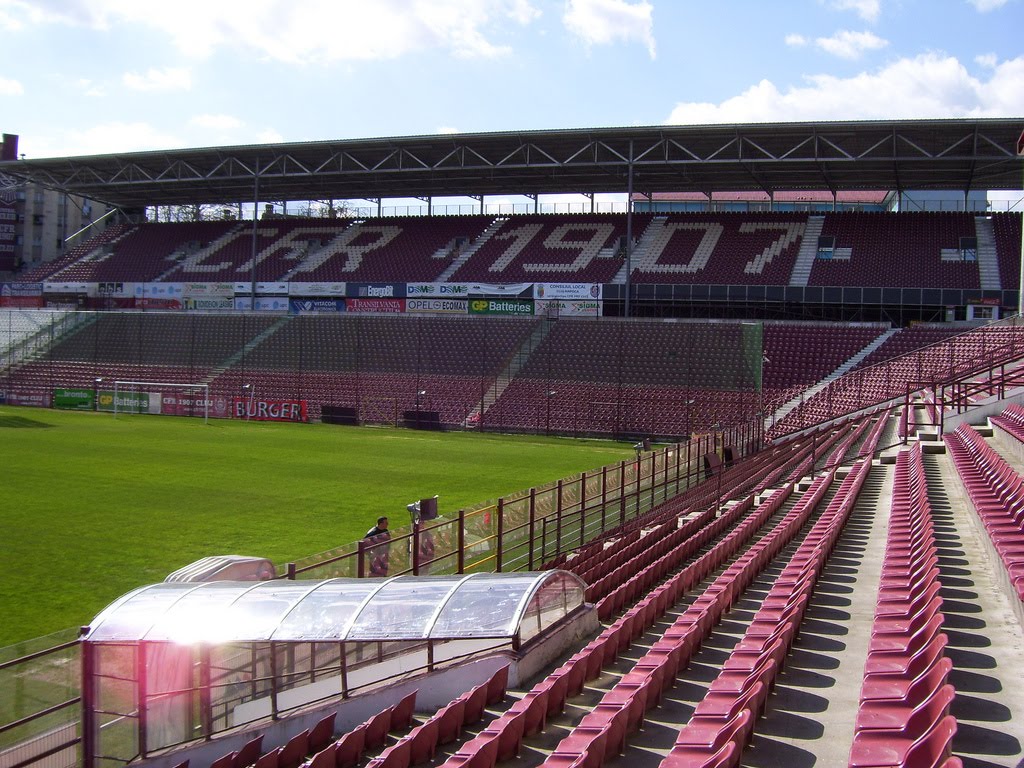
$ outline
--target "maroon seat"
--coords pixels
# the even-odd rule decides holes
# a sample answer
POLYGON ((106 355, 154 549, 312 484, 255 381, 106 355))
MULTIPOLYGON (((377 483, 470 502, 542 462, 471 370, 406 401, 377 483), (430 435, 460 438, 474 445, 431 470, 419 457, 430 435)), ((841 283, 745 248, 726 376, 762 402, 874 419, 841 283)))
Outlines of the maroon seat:
POLYGON ((377 757, 370 761, 367 768, 410 768, 411 762, 411 742, 404 738, 399 740, 394 744, 388 747, 377 757))
POLYGON ((378 748, 386 743, 388 733, 391 729, 391 720, 394 707, 388 707, 379 713, 370 718, 366 722, 364 748, 368 750, 378 748))
POLYGON ((508 676, 510 665, 506 664, 494 673, 488 682, 486 703, 490 706, 500 703, 504 699, 508 682, 508 676))
POLYGON ((309 734, 309 752, 319 752, 329 744, 334 741, 334 729, 337 713, 336 711, 324 717, 314 725, 309 734))
POLYGON ((485 682, 471 689, 460 697, 465 701, 465 708, 463 721, 463 725, 471 725, 481 720, 485 711, 487 700, 487 683, 485 682))
POLYGON ((498 744, 497 749, 497 761, 501 761, 511 759, 518 756, 524 736, 527 719, 527 712, 523 710, 514 711, 510 709, 490 724, 483 733, 496 739, 498 744))
POLYGON ((281 750, 278 760, 278 764, 280 768, 297 768, 303 761, 310 751, 309 746, 309 729, 305 729, 291 737, 281 750))
POLYGON ((433 718, 438 724, 438 744, 443 745, 453 742, 458 738, 464 723, 466 702, 461 697, 451 702, 436 713, 433 718))
POLYGON ((335 758, 336 768, 352 768, 360 763, 365 747, 366 727, 365 723, 358 726, 351 731, 341 736, 335 743, 336 749, 335 758))
POLYGON ((432 760, 439 742, 439 723, 435 716, 415 727, 406 738, 409 742, 410 748, 410 765, 417 765, 432 760))
POLYGON ((255 768, 279 768, 280 764, 280 755, 282 751, 282 747, 277 747, 265 753, 259 757, 255 763, 255 768))
POLYGON ((915 723, 908 724, 906 729, 896 730, 879 729, 862 731, 856 734, 851 752, 849 765, 853 768, 881 768, 895 765, 918 766, 939 765, 950 757, 952 739, 956 731, 956 719, 950 715, 938 719, 922 732, 918 731, 915 723))
POLYGON ((261 754, 262 748, 263 734, 260 734, 244 744, 241 749, 236 752, 233 763, 232 768, 247 768, 255 763, 261 754))
POLYGON ((401 732, 410 728, 413 720, 417 691, 415 690, 401 699, 393 708, 389 730, 401 732))
MULTIPOLYGON (((304 768, 336 768, 336 754, 337 746, 333 742, 328 744, 320 750, 316 752, 310 760, 304 764, 304 768)), ((407 765, 402 768, 408 768, 407 765)))

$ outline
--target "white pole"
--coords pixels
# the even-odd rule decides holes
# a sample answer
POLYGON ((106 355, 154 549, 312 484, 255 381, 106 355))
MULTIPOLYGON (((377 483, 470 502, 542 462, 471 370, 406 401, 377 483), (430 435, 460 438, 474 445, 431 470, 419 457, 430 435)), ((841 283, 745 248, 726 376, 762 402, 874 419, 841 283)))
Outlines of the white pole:
MULTIPOLYGON (((1020 274, 1018 308, 1018 319, 1024 319, 1024 211, 1022 211, 1021 244, 1020 274)), ((1024 130, 1018 139, 1017 144, 1017 153, 1018 157, 1024 160, 1024 130)), ((1024 192, 1024 168, 1022 168, 1022 192, 1024 192)))

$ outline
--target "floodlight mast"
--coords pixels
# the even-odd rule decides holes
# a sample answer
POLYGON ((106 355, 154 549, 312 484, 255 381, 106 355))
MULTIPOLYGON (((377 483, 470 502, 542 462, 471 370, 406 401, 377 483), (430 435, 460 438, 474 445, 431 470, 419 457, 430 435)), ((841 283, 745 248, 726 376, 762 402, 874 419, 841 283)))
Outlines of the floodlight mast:
MULTIPOLYGON (((1018 319, 1024 319, 1024 221, 1022 221, 1021 234, 1020 275, 1018 303, 1018 319)), ((1018 138, 1016 148, 1018 157, 1024 160, 1024 130, 1023 130, 1018 138)), ((1022 163, 1022 191, 1024 191, 1024 163, 1022 163)), ((1024 220, 1024 212, 1022 212, 1022 220, 1024 220)))

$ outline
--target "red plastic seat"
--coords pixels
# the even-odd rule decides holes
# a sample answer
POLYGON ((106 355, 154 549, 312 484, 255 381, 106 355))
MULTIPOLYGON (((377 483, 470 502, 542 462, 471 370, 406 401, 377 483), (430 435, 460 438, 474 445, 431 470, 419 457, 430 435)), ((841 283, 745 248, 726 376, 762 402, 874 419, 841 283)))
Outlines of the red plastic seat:
POLYGON ((406 738, 410 744, 410 764, 414 766, 432 760, 435 754, 439 738, 439 724, 435 718, 430 718, 413 729, 406 738))
POLYGON ((444 745, 450 743, 458 739, 463 725, 465 714, 465 700, 458 698, 451 702, 436 713, 432 719, 438 723, 438 745, 444 745))
POLYGON ((309 730, 307 728, 289 739, 282 749, 278 759, 278 764, 280 768, 297 768, 309 753, 309 730))
POLYGON ((485 682, 471 689, 460 697, 465 703, 463 725, 470 725, 480 721, 485 711, 487 700, 487 683, 485 682))
POLYGON ((280 762, 279 760, 282 749, 280 746, 265 753, 259 757, 255 763, 255 768, 279 768, 280 762))
POLYGON ((404 731, 410 728, 413 720, 417 691, 414 690, 401 699, 393 708, 389 731, 404 731))
POLYGON ((310 731, 309 738, 309 752, 318 752, 334 741, 334 729, 337 712, 332 712, 317 722, 310 731))
POLYGON ((378 756, 370 761, 367 768, 410 768, 411 762, 411 744, 408 739, 399 739, 395 744, 388 747, 378 756))
POLYGON ((896 730, 904 728, 918 709, 926 709, 931 713, 930 722, 948 714, 950 705, 956 693, 952 685, 946 684, 933 691, 929 692, 918 701, 907 701, 879 700, 867 702, 858 711, 856 726, 857 731, 880 729, 896 730))
POLYGON ((366 725, 364 723, 338 738, 335 742, 336 751, 335 756, 336 768, 351 768, 361 761, 365 746, 366 725))
POLYGON ((494 721, 487 727, 483 733, 495 737, 498 743, 497 750, 497 761, 508 760, 518 756, 523 740, 527 717, 526 712, 521 710, 514 712, 510 710, 494 721))
POLYGON ((950 715, 939 719, 920 735, 915 736, 912 724, 905 730, 891 730, 883 729, 862 731, 856 734, 851 751, 850 768, 887 768, 891 766, 926 766, 939 765, 950 757, 952 739, 956 731, 956 719, 950 715))
POLYGON ((687 747, 676 747, 664 758, 660 764, 659 768, 733 768, 739 764, 739 748, 736 743, 731 741, 724 744, 722 748, 713 754, 708 754, 706 751, 687 747))
POLYGON ((394 707, 389 707, 365 721, 365 727, 364 750, 371 750, 382 746, 386 743, 387 735, 391 728, 391 718, 394 707))
POLYGON ((261 755, 262 749, 263 734, 260 734, 243 745, 235 754, 232 768, 247 768, 255 763, 261 755))
POLYGON ((506 664, 494 673, 488 682, 487 687, 487 696, 486 701, 488 706, 492 706, 501 702, 505 697, 508 681, 508 677, 510 665, 506 664))
MULTIPOLYGON (((332 742, 319 751, 305 764, 304 768, 335 768, 336 764, 336 744, 332 742)), ((403 767, 408 768, 408 766, 403 767)))

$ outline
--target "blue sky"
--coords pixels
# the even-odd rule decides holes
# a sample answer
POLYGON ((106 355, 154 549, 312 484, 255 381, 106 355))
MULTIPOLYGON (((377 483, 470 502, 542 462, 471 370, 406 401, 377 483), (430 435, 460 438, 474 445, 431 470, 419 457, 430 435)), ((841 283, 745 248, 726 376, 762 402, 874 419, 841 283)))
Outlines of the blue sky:
POLYGON ((0 130, 21 135, 20 151, 31 157, 182 147, 437 133, 673 123, 719 123, 824 119, 1024 116, 1024 0, 740 0, 713 2, 682 0, 211 0, 0 0, 0 130))

